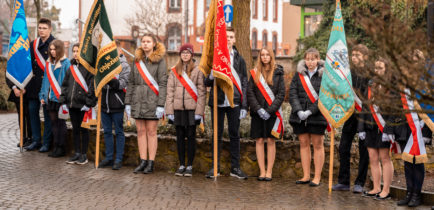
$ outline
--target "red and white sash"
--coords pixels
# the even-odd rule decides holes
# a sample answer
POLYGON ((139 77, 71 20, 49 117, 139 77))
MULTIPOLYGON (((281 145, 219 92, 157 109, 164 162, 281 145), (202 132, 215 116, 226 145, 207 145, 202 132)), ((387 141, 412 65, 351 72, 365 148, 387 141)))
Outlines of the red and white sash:
POLYGON ((91 107, 89 111, 85 112, 82 122, 81 127, 87 128, 89 129, 91 125, 96 125, 97 119, 97 113, 94 107, 91 107))
POLYGON ((232 65, 231 63, 231 69, 232 77, 231 79, 233 83, 236 87, 238 90, 240 94, 241 100, 241 104, 243 100, 243 95, 241 82, 239 76, 237 72, 232 65))
MULTIPOLYGON (((408 124, 411 130, 411 134, 405 147, 402 156, 403 160, 413 163, 413 158, 415 157, 415 164, 427 162, 427 156, 423 139, 422 135, 420 122, 418 116, 416 112, 413 111, 405 114, 408 124)), ((411 110, 415 110, 413 99, 412 101, 409 96, 410 94, 410 90, 406 88, 404 91, 406 93, 401 93, 401 98, 404 110, 408 111, 411 110)))
POLYGON ((185 71, 182 72, 182 76, 180 76, 177 72, 175 67, 174 66, 171 70, 179 81, 180 81, 183 86, 194 100, 197 102, 198 98, 198 93, 197 88, 193 82, 188 76, 185 71))
MULTIPOLYGON (((384 119, 380 113, 378 113, 378 106, 377 106, 374 104, 373 104, 369 106, 371 113, 381 133, 383 133, 384 127, 386 124, 385 120, 384 119)), ((391 144, 390 147, 391 151, 395 153, 402 153, 401 148, 398 143, 390 139, 391 144)), ((368 99, 371 99, 372 97, 371 87, 368 87, 368 99)))
MULTIPOLYGON (((275 98, 274 94, 271 89, 266 82, 263 76, 261 74, 259 80, 256 84, 258 88, 268 104, 269 105, 271 105, 275 98)), ((277 117, 272 130, 271 132, 274 137, 278 138, 283 137, 284 130, 283 127, 283 117, 281 107, 279 107, 278 111, 275 113, 277 117)), ((253 78, 257 77, 256 76, 256 69, 251 69, 250 72, 253 78)))
POLYGON ((146 66, 143 62, 144 61, 140 61, 135 63, 138 70, 141 76, 146 83, 157 96, 159 95, 159 87, 157 82, 156 81, 149 72, 146 66))
MULTIPOLYGON (((305 74, 300 73, 298 74, 303 87, 303 88, 307 94, 310 100, 313 104, 318 100, 318 95, 311 83, 309 77, 305 74)), ((331 126, 327 121, 327 131, 330 132, 331 132, 331 126)))
POLYGON ((88 87, 86 82, 83 76, 79 70, 77 66, 78 65, 71 65, 70 68, 70 70, 73 76, 75 81, 79 84, 86 93, 88 92, 88 87))
POLYGON ((39 52, 38 48, 40 40, 39 36, 33 43, 33 46, 35 58, 39 67, 43 70, 45 69, 45 66, 46 62, 44 58, 40 52, 39 52))
POLYGON ((59 84, 54 74, 50 63, 48 62, 46 62, 46 72, 48 80, 52 89, 54 93, 57 98, 58 100, 61 94, 61 89, 59 84))
POLYGON ((362 102, 355 92, 354 89, 352 89, 353 93, 353 95, 355 103, 355 107, 357 111, 361 112, 362 110, 362 102))

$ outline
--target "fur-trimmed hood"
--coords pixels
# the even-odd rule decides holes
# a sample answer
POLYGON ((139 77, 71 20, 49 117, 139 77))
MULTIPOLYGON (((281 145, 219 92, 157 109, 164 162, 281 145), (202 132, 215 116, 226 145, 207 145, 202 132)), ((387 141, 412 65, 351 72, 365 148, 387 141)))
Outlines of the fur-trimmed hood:
MULTIPOLYGON (((148 58, 151 63, 156 63, 162 60, 163 59, 166 52, 165 46, 162 43, 158 42, 157 42, 154 50, 148 58)), ((145 53, 141 47, 140 47, 136 49, 135 54, 135 61, 137 62, 145 59, 145 53)))
MULTIPOLYGON (((308 71, 306 64, 304 59, 300 61, 299 62, 297 66, 297 71, 298 73, 302 73, 306 71, 308 71)), ((318 72, 321 77, 324 71, 325 65, 325 64, 324 60, 319 60, 318 63, 318 72)))

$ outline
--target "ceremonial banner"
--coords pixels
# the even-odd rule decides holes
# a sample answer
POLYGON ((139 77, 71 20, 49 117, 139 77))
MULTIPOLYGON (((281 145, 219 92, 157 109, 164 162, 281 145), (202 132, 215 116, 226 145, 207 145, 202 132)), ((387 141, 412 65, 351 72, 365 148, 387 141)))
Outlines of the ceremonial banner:
POLYGON ((119 59, 117 47, 114 41, 108 17, 105 8, 103 0, 95 0, 88 16, 80 44, 79 55, 79 60, 88 71, 95 75, 94 79, 95 83, 95 95, 98 96, 103 86, 111 80, 112 80, 115 75, 120 73, 122 69, 119 59))
POLYGON ((24 88, 33 76, 31 62, 30 47, 30 43, 28 37, 28 33, 25 14, 23 0, 16 0, 14 6, 12 21, 13 22, 10 37, 6 75, 6 77, 16 85, 20 89, 24 89, 24 88))
POLYGON ((211 68, 213 71, 213 76, 216 78, 217 84, 223 91, 226 95, 232 108, 234 106, 233 99, 233 85, 236 81, 232 73, 229 52, 227 45, 226 26, 223 8, 223 0, 212 0, 206 22, 205 42, 201 59, 200 66, 201 71, 207 76, 211 73, 211 68))
POLYGON ((354 103, 355 98, 353 94, 355 94, 352 88, 352 82, 348 56, 348 52, 341 9, 341 5, 339 0, 337 0, 334 20, 329 41, 327 54, 326 56, 325 73, 323 74, 319 96, 318 106, 320 110, 329 123, 334 127, 339 127, 349 118, 354 111, 355 106, 354 103))

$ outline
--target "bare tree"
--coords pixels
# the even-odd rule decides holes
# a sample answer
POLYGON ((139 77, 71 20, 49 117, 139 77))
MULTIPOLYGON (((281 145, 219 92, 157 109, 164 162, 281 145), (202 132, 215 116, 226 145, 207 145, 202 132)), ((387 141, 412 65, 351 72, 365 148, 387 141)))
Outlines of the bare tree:
POLYGON ((139 31, 141 34, 146 33, 151 33, 155 35, 159 38, 165 33, 166 28, 167 24, 172 23, 179 23, 183 20, 182 18, 182 14, 168 14, 166 7, 165 0, 149 0, 145 1, 139 0, 135 0, 135 5, 133 9, 136 12, 131 16, 125 19, 127 23, 130 27, 137 26, 139 27, 139 31))
POLYGON ((236 46, 240 53, 246 61, 247 69, 251 69, 253 67, 253 63, 251 47, 250 42, 250 19, 251 15, 250 10, 250 0, 237 0, 235 4, 234 0, 234 11, 233 26, 236 33, 236 39, 237 41, 236 46))

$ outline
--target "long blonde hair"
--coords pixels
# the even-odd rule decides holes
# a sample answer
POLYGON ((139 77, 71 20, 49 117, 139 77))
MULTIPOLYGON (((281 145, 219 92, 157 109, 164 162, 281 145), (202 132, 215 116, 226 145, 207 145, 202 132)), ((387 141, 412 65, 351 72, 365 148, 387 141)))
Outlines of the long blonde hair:
POLYGON ((269 48, 262 48, 259 52, 258 59, 257 63, 255 67, 257 69, 257 73, 254 79, 255 83, 256 83, 259 81, 260 75, 263 75, 265 80, 269 85, 273 85, 273 76, 275 68, 275 58, 273 50, 269 48), (270 54, 271 59, 269 64, 264 64, 261 59, 261 53, 264 49, 265 50, 270 54))

